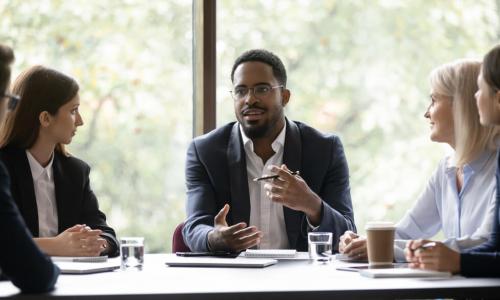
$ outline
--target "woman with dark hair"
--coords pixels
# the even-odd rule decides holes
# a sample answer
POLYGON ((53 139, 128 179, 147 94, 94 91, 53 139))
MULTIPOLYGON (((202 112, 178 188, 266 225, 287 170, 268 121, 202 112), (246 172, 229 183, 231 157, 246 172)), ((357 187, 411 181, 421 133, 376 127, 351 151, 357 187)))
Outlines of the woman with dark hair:
POLYGON ((79 87, 74 79, 55 70, 40 66, 34 66, 23 73, 16 79, 12 92, 20 96, 20 100, 16 108, 8 114, 0 134, 0 157, 10 173, 12 194, 25 221, 39 247, 47 254, 57 256, 97 256, 101 255, 118 256, 119 250, 114 230, 107 225, 105 215, 99 210, 97 200, 90 187, 89 178, 90 167, 84 162, 74 157, 67 152, 64 146, 70 143, 79 126, 84 125, 78 109, 80 102, 78 93, 79 87))
MULTIPOLYGON (((27 229, 11 196, 10 189, 9 176, 2 162, 0 162, 0 235, 2 238, 2 245, 0 248, 0 277, 6 277, 23 292, 46 292, 52 290, 59 275, 59 269, 38 249, 27 229)), ((16 96, 6 92, 10 81, 10 66, 14 59, 14 55, 11 49, 0 44, 0 120, 2 120, 8 105, 10 106, 18 100, 16 96)))
MULTIPOLYGON (((500 206, 500 157, 498 157, 496 176, 496 205, 493 223, 493 231, 488 241, 480 246, 460 253, 453 250, 441 243, 436 243, 433 247, 428 247, 423 250, 422 245, 429 241, 424 240, 410 241, 405 250, 407 259, 412 262, 412 266, 416 268, 429 269, 459 273, 465 276, 490 277, 500 277, 500 218, 499 214, 500 206)), ((477 80, 479 88, 475 95, 481 124, 488 127, 500 125, 500 44, 487 53, 484 58, 481 70, 477 80)))

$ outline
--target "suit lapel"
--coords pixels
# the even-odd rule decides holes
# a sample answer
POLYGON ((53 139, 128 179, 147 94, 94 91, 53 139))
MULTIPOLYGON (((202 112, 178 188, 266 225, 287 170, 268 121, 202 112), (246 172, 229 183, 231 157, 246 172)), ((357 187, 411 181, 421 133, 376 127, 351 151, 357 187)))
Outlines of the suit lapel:
POLYGON ((231 209, 229 214, 232 218, 232 225, 242 221, 249 225, 250 215, 250 206, 249 191, 246 164, 246 156, 244 151, 238 123, 235 123, 230 134, 227 152, 227 157, 229 172, 229 178, 231 198, 230 201, 231 209))
POLYGON ((75 210, 71 208, 71 203, 67 200, 71 198, 71 183, 70 179, 64 176, 63 166, 62 165, 63 163, 61 159, 60 154, 56 151, 54 151, 54 160, 52 166, 53 170, 55 193, 56 202, 58 214, 58 229, 59 233, 72 226, 76 224, 70 224, 70 220, 72 219, 71 212, 75 210))
MULTIPOLYGON (((287 124, 283 157, 283 162, 292 172, 297 170, 302 171, 301 160, 302 155, 300 130, 296 124, 286 119, 287 124)), ((300 212, 283 206, 285 222, 289 241, 290 248, 296 248, 297 240, 300 232, 303 214, 300 212)))
POLYGON ((14 153, 14 166, 15 164, 14 172, 19 191, 20 199, 18 199, 24 219, 33 236, 38 237, 39 233, 37 206, 33 180, 31 170, 25 150, 16 150, 14 153))

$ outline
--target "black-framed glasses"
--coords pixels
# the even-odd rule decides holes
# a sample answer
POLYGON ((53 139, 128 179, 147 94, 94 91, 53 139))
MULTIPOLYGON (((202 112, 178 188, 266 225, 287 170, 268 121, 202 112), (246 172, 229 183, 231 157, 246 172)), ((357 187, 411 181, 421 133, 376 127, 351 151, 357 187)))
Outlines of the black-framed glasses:
POLYGON ((8 99, 7 108, 10 110, 14 110, 17 106, 18 102, 20 101, 20 97, 17 95, 12 94, 8 93, 5 93, 3 96, 3 97, 8 99))
POLYGON ((285 87, 282 85, 273 86, 266 84, 258 84, 251 88, 242 86, 240 87, 236 87, 234 90, 230 91, 230 92, 232 96, 235 101, 239 101, 245 98, 246 98, 250 91, 251 90, 256 98, 263 98, 267 97, 274 89, 285 87))

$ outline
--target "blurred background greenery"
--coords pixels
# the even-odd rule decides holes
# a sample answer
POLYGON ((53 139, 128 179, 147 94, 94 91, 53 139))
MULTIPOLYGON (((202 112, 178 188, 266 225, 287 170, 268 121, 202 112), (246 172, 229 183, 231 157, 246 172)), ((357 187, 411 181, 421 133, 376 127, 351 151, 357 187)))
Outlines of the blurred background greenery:
MULTIPOLYGON (((266 48, 279 55, 287 67, 292 98, 287 110, 289 118, 303 121, 325 132, 338 134, 343 140, 351 174, 351 187, 356 223, 361 232, 367 220, 398 220, 415 200, 441 158, 450 149, 430 142, 428 122, 422 117, 429 101, 428 73, 436 66, 460 58, 480 58, 487 50, 500 41, 500 0, 351 0, 249 0, 245 1, 219 0, 217 10, 217 125, 234 120, 233 103, 228 92, 231 88, 229 75, 233 61, 243 51, 253 48, 266 48)), ((170 252, 173 227, 185 218, 184 160, 187 146, 192 137, 192 4, 190 0, 0 0, 0 41, 16 48, 15 75, 34 63, 50 66, 76 77, 81 86, 82 113, 85 123, 68 149, 92 165, 91 180, 102 209, 120 236, 139 235, 146 237, 147 252, 170 252)))

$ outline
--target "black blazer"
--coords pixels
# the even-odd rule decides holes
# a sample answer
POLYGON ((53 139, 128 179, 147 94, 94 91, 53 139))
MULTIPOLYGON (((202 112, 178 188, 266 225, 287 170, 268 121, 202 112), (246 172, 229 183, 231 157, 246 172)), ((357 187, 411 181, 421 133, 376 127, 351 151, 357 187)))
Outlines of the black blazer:
MULTIPOLYGON (((213 229, 214 217, 226 202, 231 205, 227 220, 229 225, 241 222, 249 223, 250 215, 250 205, 245 153, 239 129, 238 123, 230 123, 205 135, 195 138, 188 149, 186 166, 187 202, 187 218, 183 230, 184 240, 192 251, 204 251, 208 250, 207 237, 209 231, 213 229)), ((333 232, 333 246, 336 247, 338 239, 346 230, 355 230, 350 192, 348 168, 342 145, 338 137, 331 135, 325 135, 302 123, 287 120, 287 124, 283 158, 283 162, 292 170, 299 170, 301 176, 312 190, 323 200, 322 219, 317 231, 333 232)), ((284 207, 284 218, 290 247, 302 251, 307 251, 307 221, 304 213, 284 207)))
POLYGON ((9 177, 3 164, 0 161, 0 236, 2 239, 2 244, 0 248, 0 274, 6 277, 23 292, 46 292, 52 290, 59 274, 59 269, 38 249, 25 225, 13 200, 10 191, 9 177))
MULTIPOLYGON (((72 156, 68 157, 55 150, 52 168, 53 172, 58 216, 58 232, 60 233, 76 224, 85 224, 93 229, 102 229, 102 235, 109 243, 108 256, 119 256, 119 245, 116 239, 115 231, 107 225, 105 214, 99 210, 97 198, 91 189, 89 179, 90 167, 84 162, 72 156)), ((0 150, 0 159, 5 163, 11 178, 11 188, 14 199, 27 225, 33 236, 38 237, 39 231, 36 199, 31 171, 25 150, 12 147, 7 147, 0 150)))

